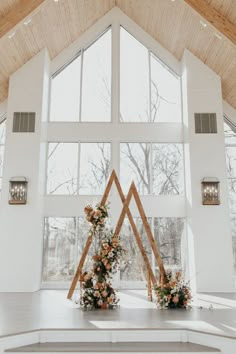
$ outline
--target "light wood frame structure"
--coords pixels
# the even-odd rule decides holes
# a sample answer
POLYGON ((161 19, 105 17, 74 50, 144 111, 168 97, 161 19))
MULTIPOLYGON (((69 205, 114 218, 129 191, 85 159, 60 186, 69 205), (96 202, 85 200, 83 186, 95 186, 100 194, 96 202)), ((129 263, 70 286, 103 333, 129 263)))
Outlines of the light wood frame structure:
MULTIPOLYGON (((126 214, 130 223, 138 246, 148 271, 148 295, 151 300, 151 283, 155 286, 157 282, 145 250, 143 246, 142 241, 132 215, 129 208, 130 202, 133 196, 137 206, 137 207, 150 243, 152 249, 157 263, 159 267, 160 273, 160 282, 166 282, 167 279, 163 263, 161 258, 150 227, 148 223, 147 218, 145 213, 137 190, 133 181, 131 185, 128 193, 126 199, 123 192, 119 181, 115 171, 113 170, 107 185, 103 196, 100 204, 105 205, 113 183, 115 184, 119 195, 123 204, 123 207, 113 235, 119 235, 122 226, 124 221, 126 214)), ((93 235, 89 235, 83 252, 70 288, 67 296, 68 300, 72 298, 76 285, 80 277, 84 263, 93 239, 93 235)))

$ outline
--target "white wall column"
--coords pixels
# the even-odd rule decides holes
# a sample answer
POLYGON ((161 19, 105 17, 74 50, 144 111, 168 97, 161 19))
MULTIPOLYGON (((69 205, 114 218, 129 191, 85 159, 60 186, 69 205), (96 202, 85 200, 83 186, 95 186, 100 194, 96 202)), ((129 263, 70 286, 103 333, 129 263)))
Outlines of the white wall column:
POLYGON ((42 253, 43 219, 43 201, 44 179, 45 171, 44 167, 45 159, 45 133, 42 121, 46 121, 48 102, 48 92, 50 72, 50 61, 47 51, 43 50, 11 76, 10 80, 8 101, 6 142, 0 217, 0 291, 10 292, 11 291, 35 291, 39 289, 41 277, 42 253), (9 180, 14 176, 25 176, 28 181, 28 200, 26 205, 8 205, 9 189, 9 180), (13 133, 12 130, 14 112, 36 112, 35 133, 13 133))
POLYGON ((230 233, 230 226, 226 172, 225 148, 223 124, 223 114, 221 84, 220 78, 209 68, 188 51, 186 50, 183 56, 182 63, 183 104, 185 145, 187 210, 188 232, 190 251, 190 278, 195 284, 197 292, 226 292, 233 291, 233 270, 232 241, 230 233), (217 177, 220 182, 220 194, 221 204, 218 206, 206 206, 202 205, 201 191, 201 182, 203 177, 217 177), (217 134, 195 134, 194 113, 216 113, 217 117, 217 134))

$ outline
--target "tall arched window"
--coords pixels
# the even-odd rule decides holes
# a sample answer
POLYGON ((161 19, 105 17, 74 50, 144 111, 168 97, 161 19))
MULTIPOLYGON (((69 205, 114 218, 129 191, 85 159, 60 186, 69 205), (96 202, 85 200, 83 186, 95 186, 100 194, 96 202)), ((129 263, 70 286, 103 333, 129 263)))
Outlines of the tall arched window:
MULTIPOLYGON (((149 206, 148 218, 164 261, 172 269, 183 269, 183 238, 185 226, 184 189, 181 100, 181 90, 180 77, 161 61, 155 53, 148 49, 121 25, 118 32, 111 26, 91 44, 79 50, 77 55, 53 74, 51 88, 51 100, 49 122, 50 131, 48 145, 48 153, 46 198, 47 212, 45 216, 43 282, 49 283, 58 282, 62 283, 71 279, 73 275, 86 240, 88 227, 83 218, 83 208, 87 201, 100 199, 111 171, 114 167, 119 175, 125 193, 133 179, 144 202, 149 206), (63 203, 68 206, 65 214, 63 203)), ((120 286, 143 286, 145 278, 145 270, 129 224, 126 219, 122 232, 125 237, 127 252, 121 264, 120 279, 120 286)), ((146 250, 154 269, 158 274, 158 269, 145 235, 141 220, 136 216, 135 221, 140 231, 146 250)), ((120 213, 116 209, 116 202, 113 212, 116 216, 120 213)))

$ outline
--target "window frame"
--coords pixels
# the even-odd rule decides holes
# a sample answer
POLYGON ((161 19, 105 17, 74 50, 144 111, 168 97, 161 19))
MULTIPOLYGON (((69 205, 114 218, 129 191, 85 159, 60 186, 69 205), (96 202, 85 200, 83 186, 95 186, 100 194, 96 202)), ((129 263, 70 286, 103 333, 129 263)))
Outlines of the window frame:
MULTIPOLYGON (((236 175, 232 177, 231 175, 229 178, 228 174, 227 165, 226 165, 227 183, 229 199, 229 207, 230 225, 231 237, 236 239, 236 237, 233 237, 232 232, 231 224, 231 220, 232 218, 236 218, 236 209, 235 212, 232 212, 231 207, 230 196, 230 192, 229 190, 230 186, 228 181, 235 181, 236 183, 236 175)), ((236 136, 236 127, 230 119, 225 115, 223 117, 224 121, 224 125, 225 123, 235 134, 235 138, 236 136), (235 126, 235 131, 233 131, 233 127, 235 126)), ((228 147, 230 147, 235 148, 235 152, 236 150, 236 143, 231 144, 226 142, 226 138, 227 138, 225 135, 225 154, 226 156, 226 151, 228 147)), ((233 259, 234 263, 234 267, 236 271, 236 260, 236 259, 233 259)), ((233 276, 236 280, 236 272, 235 272, 233 276)), ((233 242, 232 245, 233 247, 233 242)))
MULTIPOLYGON (((120 176, 120 143, 125 142, 170 143, 183 144, 183 121, 176 123, 152 122, 125 122, 125 124, 119 120, 119 106, 120 97, 119 93, 120 77, 120 25, 138 40, 142 44, 147 48, 150 54, 149 59, 152 54, 158 58, 168 69, 180 78, 180 88, 182 96, 181 75, 181 63, 175 58, 157 42, 137 25, 128 19, 124 14, 115 12, 110 18, 110 15, 104 17, 94 25, 69 47, 53 60, 51 67, 51 74, 54 75, 59 72, 62 67, 66 65, 86 48, 96 41, 98 32, 102 34, 110 27, 112 32, 111 55, 112 69, 111 80, 111 122, 87 122, 81 121, 75 122, 47 121, 48 133, 47 142, 81 143, 92 142, 109 142, 111 145, 111 165, 120 176), (133 130, 135 127, 135 136, 133 130)), ((88 202, 88 197, 92 200, 94 196, 81 195, 77 194, 76 196, 66 195, 44 195, 45 206, 44 217, 82 217, 84 205, 88 202)), ((141 197, 144 206, 150 206, 148 216, 152 218, 157 217, 167 217, 184 218, 186 226, 186 215, 185 196, 174 195, 168 196, 159 196, 150 195, 141 197), (167 202, 169 207, 165 208, 167 202)), ((42 283, 42 287, 55 287, 59 288, 68 287, 68 284, 53 284, 53 285, 42 283)), ((112 190, 109 200, 115 206, 116 195, 112 190)), ((119 216, 120 210, 115 210, 113 215, 114 219, 119 216)), ((183 163, 184 161, 184 146, 183 148, 183 163)), ((135 217, 140 215, 132 214, 135 217)))

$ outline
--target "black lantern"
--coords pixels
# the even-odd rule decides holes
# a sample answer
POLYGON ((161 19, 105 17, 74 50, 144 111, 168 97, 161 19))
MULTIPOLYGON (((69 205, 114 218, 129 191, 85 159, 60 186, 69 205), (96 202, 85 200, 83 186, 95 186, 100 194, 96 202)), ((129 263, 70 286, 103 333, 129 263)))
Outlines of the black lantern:
POLYGON ((28 183, 25 177, 12 177, 9 182, 9 204, 17 205, 20 204, 26 204, 27 200, 27 185, 28 183))
POLYGON ((218 205, 220 204, 219 181, 217 178, 213 177, 204 177, 202 181, 202 204, 205 205, 218 205))

